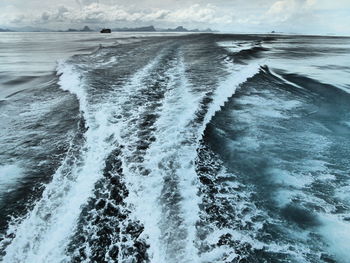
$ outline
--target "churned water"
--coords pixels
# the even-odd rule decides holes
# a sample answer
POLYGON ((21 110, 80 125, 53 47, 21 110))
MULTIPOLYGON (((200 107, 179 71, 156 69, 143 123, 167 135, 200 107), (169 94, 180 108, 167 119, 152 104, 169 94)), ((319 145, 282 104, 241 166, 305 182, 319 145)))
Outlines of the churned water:
POLYGON ((72 262, 152 262, 157 263, 204 262, 311 262, 349 262, 350 236, 350 70, 350 39, 329 37, 199 34, 195 35, 114 33, 108 36, 92 33, 1 33, 0 50, 0 135, 0 191, 1 217, 0 258, 5 263, 72 262))

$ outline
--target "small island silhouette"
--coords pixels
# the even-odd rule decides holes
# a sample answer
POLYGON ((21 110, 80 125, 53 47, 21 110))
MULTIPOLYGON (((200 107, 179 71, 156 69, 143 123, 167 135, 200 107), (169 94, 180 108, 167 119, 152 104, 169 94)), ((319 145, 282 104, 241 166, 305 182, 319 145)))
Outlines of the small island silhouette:
POLYGON ((111 33, 112 31, 117 32, 190 32, 188 33, 195 32, 201 32, 205 33, 218 32, 209 28, 203 30, 199 29, 188 29, 182 26, 178 26, 174 28, 157 28, 152 25, 149 26, 135 27, 109 28, 95 28, 93 29, 88 26, 84 26, 82 29, 70 28, 66 30, 58 30, 43 28, 38 28, 29 26, 23 27, 16 27, 18 28, 13 27, 4 29, 5 28, 0 28, 0 32, 73 32, 90 32, 111 33))

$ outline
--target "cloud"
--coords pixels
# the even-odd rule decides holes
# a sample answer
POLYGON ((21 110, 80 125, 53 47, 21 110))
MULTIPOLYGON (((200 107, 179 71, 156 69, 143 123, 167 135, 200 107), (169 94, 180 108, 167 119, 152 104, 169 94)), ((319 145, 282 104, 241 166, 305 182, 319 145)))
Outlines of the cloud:
POLYGON ((191 6, 168 14, 167 19, 172 22, 191 22, 214 23, 229 23, 233 21, 230 16, 220 14, 220 13, 217 7, 211 4, 209 4, 202 6, 198 4, 195 4, 191 6))
POLYGON ((172 10, 155 8, 146 10, 137 11, 131 10, 122 6, 115 5, 111 6, 104 4, 102 4, 95 0, 77 0, 77 2, 80 6, 80 9, 73 8, 69 8, 62 6, 41 13, 36 16, 32 14, 21 16, 21 22, 26 23, 45 24, 70 23, 74 24, 91 23, 106 23, 129 22, 154 22, 179 23, 203 23, 207 24, 222 23, 230 23, 232 19, 228 16, 223 16, 215 5, 209 4, 203 6, 196 4, 176 10, 172 10))
POLYGON ((48 12, 44 12, 43 14, 42 12, 41 19, 43 22, 44 22, 49 20, 50 16, 48 12))
POLYGON ((290 13, 286 11, 289 9, 295 9, 295 0, 281 0, 276 2, 275 2, 270 8, 267 13, 269 15, 278 15, 287 13, 290 13))
POLYGON ((80 7, 89 5, 94 4, 99 4, 99 0, 76 0, 76 1, 80 7))
POLYGON ((284 22, 288 21, 293 18, 297 15, 306 15, 312 13, 312 8, 316 5, 317 1, 318 0, 279 0, 274 3, 271 6, 264 16, 264 19, 266 19, 271 22, 284 22))
POLYGON ((55 10, 50 12, 46 11, 41 14, 41 16, 37 17, 31 17, 33 16, 27 17, 25 17, 25 21, 26 23, 31 22, 33 22, 37 24, 45 24, 52 21, 61 22, 65 22, 67 18, 68 15, 69 17, 69 9, 64 6, 60 6, 55 10))
POLYGON ((80 27, 86 25, 93 27, 108 26, 112 27, 127 26, 138 26, 152 24, 159 27, 172 27, 178 25, 183 25, 187 27, 207 27, 234 32, 268 32, 272 30, 283 32, 312 33, 321 33, 336 32, 340 34, 350 34, 349 27, 346 27, 350 18, 350 0, 338 0, 334 1, 324 0, 213 0, 81 0, 50 0, 46 1, 38 0, 0 0, 0 7, 2 13, 0 20, 1 27, 12 26, 34 26, 38 24, 43 28, 64 29, 71 27, 80 27))

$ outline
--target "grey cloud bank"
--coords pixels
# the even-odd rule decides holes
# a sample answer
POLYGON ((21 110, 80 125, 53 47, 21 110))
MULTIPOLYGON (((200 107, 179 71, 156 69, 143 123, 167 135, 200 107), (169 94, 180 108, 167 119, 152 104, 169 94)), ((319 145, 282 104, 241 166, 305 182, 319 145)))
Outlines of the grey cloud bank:
POLYGON ((346 0, 339 0, 334 3, 324 0, 253 0, 249 1, 237 0, 225 0, 211 1, 207 0, 191 1, 179 0, 175 1, 163 0, 128 1, 102 0, 48 1, 44 2, 36 0, 5 0, 0 3, 1 14, 0 19, 0 26, 6 27, 25 26, 37 26, 55 29, 65 29, 69 27, 80 27, 84 25, 88 25, 93 27, 140 26, 148 24, 153 24, 160 27, 172 26, 180 24, 189 27, 197 27, 201 28, 212 27, 223 31, 238 32, 268 32, 272 30, 289 33, 324 34, 350 35, 350 2, 346 0))

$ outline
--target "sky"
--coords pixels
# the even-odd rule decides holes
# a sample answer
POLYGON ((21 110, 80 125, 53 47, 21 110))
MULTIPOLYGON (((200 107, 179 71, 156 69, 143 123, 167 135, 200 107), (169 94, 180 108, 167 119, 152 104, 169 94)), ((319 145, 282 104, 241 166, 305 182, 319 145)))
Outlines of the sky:
POLYGON ((30 26, 54 29, 81 28, 86 25, 92 28, 112 27, 132 27, 153 25, 159 28, 175 27, 180 25, 190 28, 197 28, 204 29, 209 27, 220 31, 242 33, 263 33, 273 31, 287 33, 320 34, 350 35, 350 0, 220 0, 99 0, 0 0, 0 27, 15 27, 30 26))

